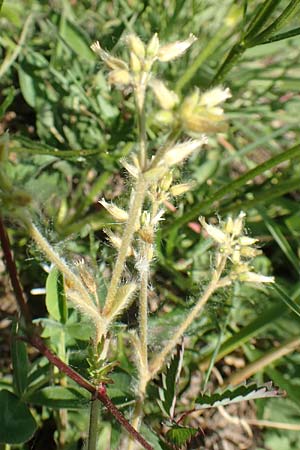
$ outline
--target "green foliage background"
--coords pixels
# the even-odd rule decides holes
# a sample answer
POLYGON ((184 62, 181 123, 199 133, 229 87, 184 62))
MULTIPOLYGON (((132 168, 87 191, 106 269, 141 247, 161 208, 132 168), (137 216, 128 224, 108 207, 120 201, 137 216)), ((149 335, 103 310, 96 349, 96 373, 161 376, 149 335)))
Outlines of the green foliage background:
MULTIPOLYGON (((34 201, 34 214, 53 242, 72 260, 76 254, 87 255, 92 268, 101 260, 113 261, 114 251, 107 246, 102 229, 111 220, 96 201, 103 196, 113 199, 123 193, 120 205, 126 202, 127 181, 121 181, 119 159, 128 154, 135 144, 135 128, 133 103, 129 93, 110 89, 105 78, 105 69, 89 48, 93 40, 99 40, 104 48, 121 57, 125 51, 123 40, 126 33, 133 31, 146 41, 157 31, 162 42, 184 39, 193 32, 199 39, 183 58, 159 69, 170 85, 185 94, 197 85, 202 91, 210 86, 230 49, 235 48, 257 9, 269 5, 265 28, 292 3, 297 6, 300 2, 278 1, 189 0, 71 1, 4 0, 1 12, 0 61, 0 102, 1 132, 9 134, 9 159, 5 167, 16 188, 29 193, 34 201)), ((210 140, 208 151, 192 158, 181 180, 195 180, 196 188, 176 203, 177 211, 168 213, 159 233, 157 244, 158 256, 153 272, 153 286, 157 288, 160 301, 157 314, 151 317, 153 349, 180 320, 186 304, 198 294, 209 273, 211 243, 189 227, 188 222, 195 221, 200 214, 210 217, 235 214, 241 209, 247 212, 249 234, 262 242, 265 255, 258 258, 259 271, 276 275, 280 289, 255 289, 246 285, 224 293, 206 308, 206 315, 192 326, 190 346, 186 351, 185 372, 186 383, 196 368, 207 367, 212 357, 222 372, 222 358, 233 351, 242 357, 246 364, 264 356, 269 351, 299 335, 300 288, 299 279, 300 210, 299 203, 300 164, 299 123, 300 98, 299 93, 299 12, 275 34, 279 38, 263 45, 255 45, 258 32, 252 39, 252 46, 241 53, 219 83, 231 89, 232 99, 224 105, 229 124, 228 132, 210 140), (170 309, 167 324, 159 313, 170 309)), ((89 335, 82 336, 76 311, 71 311, 67 321, 60 321, 47 303, 48 319, 43 298, 38 306, 29 289, 45 285, 46 275, 41 266, 42 258, 30 244, 24 232, 10 221, 10 233, 21 277, 35 315, 45 325, 44 336, 51 336, 58 350, 73 349, 70 358, 73 365, 83 365, 82 343, 89 335)), ((261 367, 253 377, 258 381, 271 380, 287 392, 288 399, 258 401, 257 418, 295 423, 300 420, 300 358, 296 351, 261 367)), ((47 386, 49 368, 44 358, 31 364, 26 400, 35 405, 70 407, 70 449, 84 431, 85 409, 73 410, 74 405, 86 406, 86 397, 74 387, 74 396, 66 400, 60 386, 47 386), (40 370, 45 378, 39 381, 40 370)), ((121 338, 117 356, 123 369, 115 372, 116 384, 111 389, 111 396, 125 408, 132 398, 131 384, 134 371, 121 338)), ((287 450, 300 449, 300 438, 296 432, 270 429, 264 433, 264 448, 287 450)), ((147 132, 155 144, 159 143, 151 101, 148 112, 147 132)), ((10 370, 6 366, 0 387, 10 390, 10 370)), ((119 428, 113 424, 111 448, 118 448, 119 428)), ((147 422, 155 426, 155 409, 149 408, 147 422)), ((40 428, 50 413, 45 412, 43 417, 34 411, 40 428)), ((106 417, 101 434, 103 440, 111 426, 106 417)), ((99 289, 106 288, 99 274, 99 289)), ((7 204, 2 198, 1 208, 6 212, 7 204)))

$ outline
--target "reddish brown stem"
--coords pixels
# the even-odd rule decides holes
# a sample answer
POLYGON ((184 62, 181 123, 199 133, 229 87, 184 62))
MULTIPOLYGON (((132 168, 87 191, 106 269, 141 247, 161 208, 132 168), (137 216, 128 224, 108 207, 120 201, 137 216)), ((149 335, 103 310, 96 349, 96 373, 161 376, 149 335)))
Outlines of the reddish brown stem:
POLYGON ((54 365, 59 369, 59 371, 64 373, 79 385, 85 389, 92 393, 93 398, 97 398, 104 404, 107 409, 135 440, 139 442, 146 450, 154 450, 152 446, 137 432, 112 402, 106 393, 106 390, 103 385, 97 388, 66 364, 59 358, 47 347, 39 336, 33 335, 28 338, 28 340, 32 346, 36 348, 54 365))
POLYGON ((13 257, 9 240, 4 224, 0 215, 0 239, 7 268, 13 289, 20 311, 28 327, 32 321, 30 311, 27 304, 19 279, 15 262, 13 257))

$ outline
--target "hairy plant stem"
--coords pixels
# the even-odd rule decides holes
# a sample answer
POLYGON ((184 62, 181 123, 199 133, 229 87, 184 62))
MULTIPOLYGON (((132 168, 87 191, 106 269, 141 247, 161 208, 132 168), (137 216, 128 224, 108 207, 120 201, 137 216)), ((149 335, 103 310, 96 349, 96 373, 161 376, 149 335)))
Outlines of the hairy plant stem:
POLYGON ((128 219, 123 233, 122 240, 108 290, 103 313, 108 318, 113 305, 126 260, 128 250, 131 244, 136 226, 145 197, 148 184, 144 178, 143 173, 147 167, 147 139, 146 128, 145 105, 145 98, 148 79, 148 73, 142 73, 141 78, 138 85, 134 87, 135 93, 135 99, 138 116, 138 130, 139 154, 140 174, 136 184, 133 199, 128 214, 128 219))
POLYGON ((50 244, 40 232, 36 226, 30 222, 28 224, 28 228, 30 235, 34 241, 38 244, 38 246, 53 264, 63 273, 65 277, 67 282, 71 284, 73 289, 79 292, 82 298, 82 300, 94 308, 94 304, 88 292, 84 286, 81 281, 67 265, 63 259, 59 256, 50 244))
POLYGON ((219 281, 225 266, 226 262, 226 257, 225 255, 221 257, 218 265, 213 274, 211 281, 207 287, 202 297, 198 301, 194 307, 183 322, 179 327, 172 338, 168 341, 166 345, 158 355, 154 357, 149 367, 149 379, 154 378, 156 374, 160 371, 165 362, 166 358, 175 346, 178 341, 183 335, 187 330, 194 320, 198 317, 200 312, 211 296, 219 287, 219 281))
POLYGON ((131 244, 138 219, 139 219, 139 213, 143 204, 146 192, 147 184, 142 173, 138 178, 131 206, 128 213, 128 220, 125 227, 122 238, 121 247, 120 247, 115 265, 108 290, 104 308, 103 311, 103 315, 109 319, 110 313, 113 309, 113 305, 123 271, 127 256, 128 249, 131 244))
POLYGON ((100 401, 92 397, 92 399, 90 409, 89 428, 88 439, 88 443, 87 450, 96 450, 97 448, 98 426, 98 422, 100 410, 100 401))

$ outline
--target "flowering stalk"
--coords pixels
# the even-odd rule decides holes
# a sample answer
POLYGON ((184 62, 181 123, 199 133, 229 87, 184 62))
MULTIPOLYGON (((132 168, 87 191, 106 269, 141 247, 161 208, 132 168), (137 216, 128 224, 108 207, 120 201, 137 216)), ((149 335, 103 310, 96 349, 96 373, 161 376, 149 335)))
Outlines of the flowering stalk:
POLYGON ((168 355, 175 347, 180 338, 182 337, 189 327, 198 316, 199 318, 199 314, 211 296, 219 287, 219 281, 225 267, 226 261, 226 257, 220 258, 220 260, 218 265, 213 274, 211 281, 207 287, 202 297, 198 301, 194 307, 183 322, 176 331, 171 339, 167 343, 160 353, 151 361, 149 369, 149 379, 154 378, 156 374, 160 371, 165 362, 168 355))

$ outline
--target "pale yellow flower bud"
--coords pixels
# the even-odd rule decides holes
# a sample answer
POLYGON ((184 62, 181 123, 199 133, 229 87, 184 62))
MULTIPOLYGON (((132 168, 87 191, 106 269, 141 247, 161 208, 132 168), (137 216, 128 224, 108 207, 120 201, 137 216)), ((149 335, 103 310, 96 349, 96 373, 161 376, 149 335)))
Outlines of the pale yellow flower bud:
POLYGON ((193 34, 190 34, 189 38, 184 41, 177 41, 160 47, 158 53, 158 59, 163 62, 167 62, 177 58, 184 54, 186 51, 197 39, 193 34))
MULTIPOLYGON (((119 250, 121 246, 122 242, 122 241, 121 237, 115 234, 110 230, 108 229, 104 229, 104 231, 108 237, 113 247, 119 250)), ((129 249, 128 247, 127 255, 128 257, 133 255, 134 253, 134 252, 131 246, 129 249)))
POLYGON ((241 211, 238 217, 234 220, 233 225, 232 235, 237 236, 241 235, 241 233, 243 229, 244 223, 244 219, 246 215, 243 211, 241 211))
POLYGON ((228 239, 226 233, 224 233, 221 229, 217 227, 206 223, 204 218, 200 216, 199 220, 204 229, 210 237, 214 239, 217 243, 222 244, 226 244, 228 239))
POLYGON ((115 205, 116 204, 106 202, 106 200, 104 199, 100 199, 98 203, 99 203, 111 214, 113 218, 120 222, 126 222, 128 219, 128 215, 126 211, 122 209, 115 205))
POLYGON ((127 42, 128 46, 133 53, 140 59, 143 59, 145 56, 145 48, 144 44, 138 36, 134 34, 129 34, 127 37, 127 42))
POLYGON ((150 85, 154 93, 156 98, 160 105, 164 110, 169 110, 173 109, 175 105, 179 103, 179 98, 177 94, 173 91, 169 90, 162 81, 158 80, 153 80, 150 85))
POLYGON ((232 233, 233 229, 233 221, 232 217, 229 217, 226 222, 224 226, 224 232, 230 234, 232 233))
MULTIPOLYGON (((222 103, 228 99, 229 98, 231 98, 231 94, 229 89, 228 88, 224 89, 220 87, 216 87, 214 88, 209 90, 203 93, 200 97, 199 101, 199 105, 208 107, 209 108, 213 107, 222 103)), ((220 111, 219 113, 217 109, 215 114, 220 115, 220 111)), ((220 109, 222 115, 223 111, 224 110, 220 109)))
POLYGON ((175 196, 179 196, 191 190, 195 185, 195 183, 194 182, 190 182, 188 183, 184 183, 175 185, 170 188, 170 192, 172 196, 177 197, 175 196))
POLYGON ((116 58, 112 56, 101 48, 99 41, 95 41, 91 46, 91 49, 97 54, 98 54, 108 67, 113 70, 118 69, 128 70, 128 66, 123 60, 116 58))
POLYGON ((121 159, 121 163, 123 166, 128 172, 131 175, 135 178, 138 178, 139 172, 137 168, 137 167, 132 164, 131 164, 125 159, 121 159))
POLYGON ((266 276, 253 272, 246 272, 239 275, 239 280, 241 281, 259 283, 274 283, 275 281, 274 277, 272 276, 266 276))
POLYGON ((149 42, 146 49, 146 53, 147 57, 151 59, 156 58, 159 48, 159 39, 157 33, 155 33, 149 42))
POLYGON ((156 121, 157 122, 163 126, 172 125, 170 124, 174 123, 175 118, 173 112, 166 110, 161 110, 156 113, 154 117, 156 121))
POLYGON ((130 85, 132 83, 132 79, 130 73, 126 70, 121 69, 117 69, 110 72, 108 78, 108 82, 111 84, 117 85, 124 86, 130 85))
POLYGON ((172 171, 169 171, 162 179, 160 182, 159 186, 162 191, 167 193, 171 185, 173 180, 173 176, 172 171))
POLYGON ((254 244, 259 241, 257 239, 246 236, 241 236, 238 240, 239 244, 242 246, 250 246, 254 244))
POLYGON ((163 160, 167 166, 171 167, 172 166, 180 163, 205 144, 207 143, 207 138, 203 135, 201 139, 197 139, 188 141, 178 144, 166 151, 164 155, 163 160))
POLYGON ((130 53, 130 64, 131 70, 135 73, 139 73, 141 70, 141 64, 140 60, 136 55, 135 53, 131 52, 130 53))
POLYGON ((167 170, 167 167, 161 166, 159 167, 155 167, 144 172, 144 178, 145 180, 150 182, 154 182, 160 179, 164 175, 167 170))

